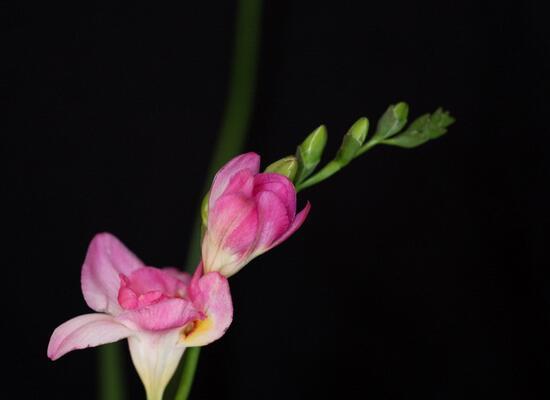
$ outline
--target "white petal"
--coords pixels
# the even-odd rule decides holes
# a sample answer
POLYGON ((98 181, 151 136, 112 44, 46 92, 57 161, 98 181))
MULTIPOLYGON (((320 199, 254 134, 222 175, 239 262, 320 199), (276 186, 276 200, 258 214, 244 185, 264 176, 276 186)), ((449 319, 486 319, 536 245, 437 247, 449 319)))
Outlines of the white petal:
POLYGON ((137 371, 144 385, 147 395, 147 400, 161 400, 166 386, 173 375, 184 352, 185 348, 179 341, 180 333, 180 329, 173 329, 173 330, 155 333, 142 331, 135 335, 128 338, 129 347, 132 360, 137 371))

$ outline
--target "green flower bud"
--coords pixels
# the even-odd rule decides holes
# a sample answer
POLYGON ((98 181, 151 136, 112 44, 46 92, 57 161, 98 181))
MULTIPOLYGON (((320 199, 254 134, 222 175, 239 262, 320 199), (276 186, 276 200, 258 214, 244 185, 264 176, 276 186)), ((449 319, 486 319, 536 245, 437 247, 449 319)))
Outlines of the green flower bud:
POLYGON ((201 203, 201 208, 200 206, 201 214, 202 226, 203 228, 207 226, 208 218, 208 209, 210 192, 208 192, 204 197, 201 203))
POLYGON ((298 168, 298 161, 296 157, 291 155, 283 158, 269 165, 265 170, 265 172, 276 173, 285 176, 290 180, 293 181, 296 175, 298 168))
POLYGON ((298 170, 295 181, 300 182, 306 178, 315 170, 321 159, 328 137, 326 127, 321 125, 308 135, 306 139, 297 147, 296 158, 298 162, 298 170))
POLYGON ((356 121, 344 136, 342 143, 334 160, 342 166, 347 165, 357 154, 366 138, 369 126, 369 122, 367 118, 363 117, 356 121))
POLYGON ((363 144, 366 138, 369 127, 369 121, 366 117, 362 117, 354 123, 348 131, 346 135, 350 135, 361 145, 363 144))
POLYGON ((371 141, 381 141, 394 135, 400 131, 406 125, 409 109, 407 103, 401 102, 394 105, 390 105, 386 111, 378 121, 376 133, 375 133, 371 141))

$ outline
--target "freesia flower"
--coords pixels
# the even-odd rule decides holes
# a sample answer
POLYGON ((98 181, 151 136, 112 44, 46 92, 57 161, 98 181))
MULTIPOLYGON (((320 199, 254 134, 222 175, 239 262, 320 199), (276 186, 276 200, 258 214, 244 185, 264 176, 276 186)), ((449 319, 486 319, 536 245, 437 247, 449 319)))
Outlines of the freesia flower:
POLYGON ((227 277, 236 273, 252 259, 276 246, 285 240, 302 225, 310 209, 309 202, 302 211, 296 214, 296 191, 293 184, 287 177, 274 173, 259 173, 260 157, 254 153, 247 153, 230 160, 215 176, 209 196, 207 225, 202 244, 202 254, 205 272, 217 271, 227 277))
POLYGON ((183 354, 186 347, 205 345, 221 337, 232 322, 233 309, 227 279, 215 271, 203 274, 202 263, 192 277, 173 268, 160 269, 146 266, 115 237, 107 233, 95 235, 90 245, 82 269, 81 282, 83 295, 88 305, 97 312, 78 316, 62 324, 53 333, 46 353, 53 361, 73 350, 96 346, 127 338, 132 359, 146 390, 148 399, 153 400, 160 399, 183 354))

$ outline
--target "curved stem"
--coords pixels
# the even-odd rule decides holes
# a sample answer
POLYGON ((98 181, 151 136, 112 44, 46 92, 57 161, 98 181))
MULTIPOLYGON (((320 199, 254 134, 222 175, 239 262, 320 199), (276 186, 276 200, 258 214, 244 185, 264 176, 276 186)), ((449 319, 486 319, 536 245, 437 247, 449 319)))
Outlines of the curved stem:
MULTIPOLYGON (((223 117, 221 127, 206 179, 205 192, 207 192, 211 181, 216 171, 232 157, 241 152, 244 146, 253 108, 253 101, 256 79, 259 48, 262 4, 261 0, 238 0, 233 58, 227 99, 223 117)), ((181 380, 175 398, 177 400, 187 400, 192 387, 200 352, 200 348, 188 348, 185 354, 181 369, 181 380)), ((192 271, 200 261, 201 222, 200 213, 198 213, 191 238, 187 259, 187 270, 192 271)))

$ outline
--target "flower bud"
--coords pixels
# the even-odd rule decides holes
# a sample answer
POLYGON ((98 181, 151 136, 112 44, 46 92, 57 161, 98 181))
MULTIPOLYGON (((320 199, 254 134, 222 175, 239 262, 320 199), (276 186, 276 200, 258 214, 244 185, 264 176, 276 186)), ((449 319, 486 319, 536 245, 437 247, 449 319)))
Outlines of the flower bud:
POLYGON ((266 168, 264 172, 272 173, 276 173, 287 177, 291 181, 293 181, 296 175, 298 168, 298 162, 295 156, 291 155, 283 158, 273 163, 266 168))
POLYGON ((203 198, 200 209, 201 215, 202 227, 204 227, 207 225, 208 217, 208 206, 210 194, 210 192, 208 192, 203 198))
POLYGON ((378 122, 376 132, 373 137, 372 140, 379 142, 396 134, 404 127, 407 121, 409 108, 406 102, 400 102, 395 105, 390 105, 378 122))
POLYGON ((205 273, 216 271, 227 277, 236 273, 252 259, 284 241, 301 226, 309 211, 309 204, 296 215, 296 189, 287 177, 277 173, 259 173, 259 156, 254 153, 247 153, 239 156, 228 162, 215 176, 209 198, 207 224, 202 244, 202 255, 205 273))
POLYGON ((353 124, 346 134, 351 136, 361 145, 363 144, 366 138, 369 127, 369 121, 366 117, 362 117, 353 124))
POLYGON ((334 160, 342 167, 348 164, 356 155, 366 138, 369 126, 369 122, 367 118, 363 117, 356 121, 344 136, 342 143, 334 160))
POLYGON ((297 175, 295 181, 300 182, 309 176, 313 172, 320 161, 328 138, 326 127, 322 124, 307 136, 307 138, 297 147, 296 157, 299 163, 297 175))

